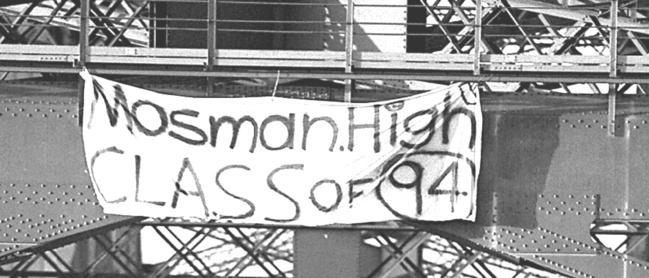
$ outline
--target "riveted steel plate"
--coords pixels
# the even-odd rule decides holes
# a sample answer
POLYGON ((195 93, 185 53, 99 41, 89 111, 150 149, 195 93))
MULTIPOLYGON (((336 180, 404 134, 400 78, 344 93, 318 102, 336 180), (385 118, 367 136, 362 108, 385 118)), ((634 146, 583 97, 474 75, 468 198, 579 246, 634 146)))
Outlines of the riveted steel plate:
MULTIPOLYGON (((645 219, 649 217, 649 152, 646 147, 649 146, 649 115, 645 114, 639 115, 630 115, 626 118, 625 125, 627 131, 630 139, 627 146, 629 150, 629 154, 627 162, 629 166, 627 175, 629 179, 628 198, 628 209, 622 212, 622 217, 645 219)), ((615 212, 618 216, 621 212, 615 212)), ((624 188, 625 192, 628 188, 624 188)))
POLYGON ((649 98, 644 96, 620 97, 616 115, 617 129, 614 137, 607 133, 607 101, 605 97, 591 96, 564 96, 516 95, 483 96, 484 111, 483 160, 478 188, 478 225, 454 223, 430 225, 430 229, 466 238, 478 246, 492 250, 575 277, 648 277, 649 271, 648 258, 636 258, 606 249, 593 241, 589 235, 592 221, 620 218, 647 220, 649 188, 645 185, 649 177, 646 170, 648 166, 649 133, 649 98))
MULTIPOLYGON (((649 97, 621 97, 617 107, 618 129, 615 136, 609 136, 605 127, 607 120, 605 96, 581 96, 517 94, 490 94, 482 96, 484 113, 483 160, 478 193, 478 217, 476 222, 418 223, 418 227, 471 243, 482 249, 543 266, 576 277, 614 277, 626 270, 626 277, 646 277, 648 267, 645 261, 605 249, 589 238, 590 224, 595 220, 624 217, 646 219, 647 205, 642 198, 647 190, 645 170, 649 162, 642 150, 649 148, 647 117, 649 113, 649 97)), ((15 250, 32 248, 71 239, 86 231, 114 226, 137 219, 103 215, 97 204, 85 171, 78 121, 76 94, 73 87, 53 88, 51 93, 41 89, 38 93, 19 93, 30 90, 23 87, 0 91, 11 92, 0 98, 0 151, 8 158, 0 161, 0 191, 0 206, 5 206, 0 214, 0 243, 5 250, 2 255, 16 254, 15 250)), ((360 90, 355 96, 356 100, 383 99, 390 95, 360 90)))
POLYGON ((33 85, 0 86, 0 152, 2 156, 0 163, 0 245, 0 261, 15 259, 17 254, 45 246, 55 246, 79 239, 80 235, 93 230, 113 228, 134 219, 117 216, 109 216, 104 214, 99 206, 86 173, 80 129, 77 124, 79 116, 77 106, 76 89, 67 87, 55 87, 48 91, 33 85))

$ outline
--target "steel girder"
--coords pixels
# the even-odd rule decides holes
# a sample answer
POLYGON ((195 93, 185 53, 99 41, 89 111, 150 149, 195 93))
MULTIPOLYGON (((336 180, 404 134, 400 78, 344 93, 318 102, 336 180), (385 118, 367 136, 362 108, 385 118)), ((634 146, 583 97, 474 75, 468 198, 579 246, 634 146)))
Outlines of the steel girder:
MULTIPOLYGON (((485 121, 483 173, 479 180, 478 219, 477 223, 401 223, 395 232, 385 226, 329 227, 333 229, 366 229, 365 242, 377 242, 389 255, 373 275, 381 276, 403 268, 406 273, 457 276, 470 272, 488 277, 495 266, 489 265, 487 257, 499 258, 521 265, 530 265, 575 277, 644 277, 648 267, 644 251, 644 227, 649 209, 641 196, 646 196, 644 165, 647 159, 642 151, 647 141, 649 102, 640 96, 622 97, 618 103, 618 121, 622 123, 613 137, 606 132, 606 97, 534 94, 491 94, 483 94, 485 121), (426 247, 432 234, 452 241, 445 252, 456 254, 449 264, 429 260, 419 261, 409 255, 426 247), (602 228, 616 223, 626 225, 624 233, 618 226, 616 232, 631 236, 616 252, 597 243, 598 235, 613 231, 602 228)), ((2 163, 2 224, 0 232, 3 242, 2 259, 6 262, 19 261, 6 271, 30 271, 30 266, 38 260, 55 265, 64 273, 67 268, 49 251, 78 240, 89 238, 99 248, 108 252, 87 260, 82 272, 102 260, 120 261, 111 268, 126 275, 142 273, 145 269, 129 256, 122 246, 125 231, 105 237, 107 231, 139 219, 103 215, 96 203, 84 170, 79 131, 74 86, 43 86, 37 82, 2 83, 2 152, 12 163, 2 163), (86 208, 80 211, 78 201, 86 208)), ((175 266, 182 265, 194 274, 227 273, 234 275, 249 267, 264 265, 269 276, 291 273, 276 262, 292 258, 287 250, 284 230, 298 227, 263 227, 262 233, 242 227, 205 223, 153 222, 137 223, 135 231, 143 226, 157 227, 157 234, 178 253, 166 263, 153 269, 157 274, 170 274, 175 266), (243 255, 239 259, 211 264, 198 247, 203 240, 227 239, 227 246, 238 248, 243 255), (175 227, 179 227, 195 234, 188 239, 178 235, 175 227)), ((280 87, 280 92, 311 92, 313 96, 327 91, 330 99, 342 99, 343 89, 316 90, 312 87, 280 87)), ((354 96, 354 101, 391 98, 408 92, 359 91, 354 96)), ((269 93, 263 88, 229 86, 216 94, 269 93)), ((173 85, 165 90, 177 90, 173 85)))
MULTIPOLYGON (((86 17, 72 1, 33 2, 18 9, 4 9, 0 22, 0 34, 7 43, 47 42, 61 44, 51 30, 38 27, 42 24, 80 33, 79 20, 88 19, 88 45, 109 45, 78 47, 75 41, 67 42, 73 46, 25 46, 3 45, 1 69, 36 72, 77 72, 80 61, 99 73, 173 75, 212 77, 219 76, 281 78, 397 79, 460 80, 481 81, 486 90, 498 86, 491 81, 522 81, 513 92, 573 92, 572 84, 586 82, 594 95, 603 92, 598 82, 620 83, 609 97, 633 90, 643 94, 642 86, 631 83, 647 83, 643 62, 647 54, 646 25, 647 12, 640 1, 619 1, 614 17, 609 3, 586 4, 571 0, 572 6, 561 6, 558 1, 483 1, 481 20, 476 24, 476 6, 458 1, 422 1, 420 6, 433 18, 425 36, 446 39, 440 45, 432 44, 428 51, 440 54, 385 56, 356 52, 351 48, 331 56, 311 58, 306 54, 301 61, 282 58, 284 54, 272 56, 271 68, 260 59, 279 52, 259 52, 243 65, 236 51, 115 48, 110 45, 130 45, 149 40, 137 34, 147 25, 147 3, 128 1, 130 10, 116 0, 109 5, 91 1, 86 17), (415 71, 412 67, 423 60, 434 62, 415 71), (378 58, 382 65, 377 68, 367 67, 378 58), (482 55, 473 55, 477 44, 481 49, 482 55), (223 69, 223 65, 235 67, 239 72, 223 69), (280 75, 274 71, 277 66, 284 67, 280 75), (438 71, 449 67, 456 70, 450 72, 438 71)), ((645 144, 646 106, 644 98, 614 98, 612 111, 606 112, 607 99, 597 97, 511 94, 486 96, 490 134, 485 135, 489 158, 486 177, 481 177, 480 220, 477 225, 450 223, 439 225, 413 224, 419 229, 455 240, 464 250, 445 271, 428 273, 459 277, 469 266, 480 268, 486 253, 518 263, 536 265, 574 277, 645 277, 647 268, 644 238, 647 209, 640 198, 647 195, 641 185, 645 179, 643 148, 645 144), (626 236, 619 246, 610 251, 596 242, 603 235, 612 233, 626 236), (610 128, 606 126, 613 121, 619 124, 610 128)), ((77 200, 65 200, 88 184, 79 164, 68 165, 70 157, 78 156, 80 143, 74 123, 74 97, 15 96, 25 94, 25 87, 19 87, 3 108, 3 129, 12 131, 3 136, 3 150, 18 161, 2 165, 4 172, 16 176, 3 177, 3 184, 14 198, 7 200, 7 211, 28 206, 60 202, 61 206, 41 214, 53 221, 59 211, 74 215, 67 206, 77 200), (54 188, 54 196, 36 200, 28 191, 34 188, 54 188), (27 149, 27 157, 17 153, 27 149), (65 135, 52 127, 63 128, 65 135)), ((90 236, 101 248, 111 251, 99 257, 121 260, 116 266, 128 275, 144 271, 136 264, 131 265, 114 244, 98 234, 135 220, 103 216, 90 197, 87 215, 44 224, 49 229, 21 234, 43 224, 19 212, 4 216, 2 232, 6 234, 2 253, 6 261, 18 261, 11 270, 27 271, 38 259, 66 273, 67 265, 59 263, 53 248, 90 236)), ((403 266, 416 276, 419 272, 398 247, 399 243, 388 244, 389 235, 378 235, 379 240, 393 255, 389 267, 374 273, 381 274, 392 266, 403 266)), ((199 267, 183 239, 161 232, 180 251, 177 260, 199 267)), ((350 96, 354 99, 375 99, 378 95, 360 90, 350 96)), ((248 242, 240 238, 240 244, 257 256, 254 240, 247 234, 248 242)), ((332 99, 344 99, 337 90, 327 95, 332 99)), ((378 96, 388 98, 398 94, 392 93, 378 96)), ((489 272, 483 269, 482 276, 489 277, 489 272)))
MULTIPOLYGON (((215 11, 245 5, 263 5, 288 14, 297 4, 290 2, 280 3, 225 1, 219 4, 213 0, 192 1, 193 5, 204 6, 203 13, 188 13, 185 18, 169 18, 162 6, 175 1, 89 1, 84 13, 77 1, 56 1, 38 1, 28 5, 18 5, 2 8, 1 39, 13 44, 33 42, 78 45, 78 48, 52 47, 17 47, 13 45, 1 45, 4 71, 55 72, 73 72, 81 63, 103 74, 179 75, 192 76, 233 76, 232 66, 240 77, 255 69, 254 74, 270 78, 277 68, 282 68, 282 77, 299 77, 354 79, 398 79, 406 78, 430 80, 501 81, 521 82, 519 90, 541 92, 549 90, 566 93, 577 90, 573 84, 588 83, 592 93, 600 93, 602 89, 591 83, 645 83, 648 26, 646 6, 642 1, 622 1, 611 14, 612 5, 605 3, 522 0, 482 1, 451 0, 429 1, 409 1, 407 5, 385 5, 358 3, 326 3, 327 9, 341 9, 350 16, 334 22, 316 18, 296 19, 278 14, 275 19, 225 16, 215 11), (311 34, 320 34, 326 42, 328 34, 351 39, 346 49, 331 49, 325 55, 296 44, 262 52, 218 48, 218 39, 231 33, 276 34, 278 40, 284 37, 307 32, 311 34), (355 49, 349 45, 365 36, 393 36, 398 39, 398 34, 367 31, 379 23, 393 29, 402 26, 419 27, 399 35, 406 39, 424 37, 428 46, 418 50, 425 53, 401 53, 397 55, 355 49), (377 9, 395 9, 424 10, 423 16, 408 18, 402 22, 395 18, 386 23, 369 21, 350 12, 355 4, 357 14, 377 9), (172 32, 188 32, 205 37, 210 46, 203 43, 189 46, 193 49, 169 47, 176 44, 163 39, 172 32), (61 32, 67 32, 68 41, 60 42, 61 32), (114 46, 149 46, 149 48, 118 48, 114 46), (355 27, 345 31, 335 26, 344 25, 355 27), (481 11, 480 20, 476 22, 477 10, 481 11), (609 47, 614 42, 616 46, 613 52, 609 47), (303 29, 291 29, 293 24, 303 29)), ((305 11, 322 9, 322 3, 303 3, 305 11)))

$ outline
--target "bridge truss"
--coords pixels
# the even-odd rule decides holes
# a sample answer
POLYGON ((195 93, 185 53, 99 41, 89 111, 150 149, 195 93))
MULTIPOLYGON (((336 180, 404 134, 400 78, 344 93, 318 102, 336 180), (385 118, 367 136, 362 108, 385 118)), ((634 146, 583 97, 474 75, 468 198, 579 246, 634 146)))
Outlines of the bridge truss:
POLYGON ((0 253, 2 275, 80 275, 169 276, 189 274, 199 276, 302 276, 321 267, 308 259, 317 253, 302 242, 309 241, 343 259, 376 258, 366 266, 338 269, 340 276, 394 277, 398 275, 446 277, 540 277, 559 275, 575 277, 645 277, 649 268, 646 240, 649 206, 643 202, 646 159, 642 148, 647 143, 647 73, 649 69, 649 6, 642 1, 520 0, 406 0, 387 3, 369 0, 324 1, 162 0, 13 0, 0 2, 0 59, 2 106, 0 125, 6 134, 0 144, 5 155, 0 166, 0 253), (180 94, 228 96, 269 94, 275 81, 280 80, 279 95, 345 101, 365 101, 414 94, 422 81, 444 83, 458 81, 479 82, 485 95, 485 173, 481 176, 478 223, 409 223, 327 227, 317 230, 294 227, 258 227, 196 223, 186 220, 137 219, 103 215, 95 200, 83 167, 76 101, 74 74, 84 67, 97 74, 115 76, 133 84, 180 94), (143 228, 174 251, 167 261, 154 265, 142 264, 136 242, 143 228), (69 82, 18 80, 26 73, 69 82), (355 243, 354 252, 342 254, 335 242, 355 243), (293 85, 303 79, 329 80, 318 86, 293 85), (609 249, 602 244, 612 234, 621 239, 609 249), (174 77, 167 84, 152 76, 174 77), (240 255, 223 258, 218 252, 240 255))

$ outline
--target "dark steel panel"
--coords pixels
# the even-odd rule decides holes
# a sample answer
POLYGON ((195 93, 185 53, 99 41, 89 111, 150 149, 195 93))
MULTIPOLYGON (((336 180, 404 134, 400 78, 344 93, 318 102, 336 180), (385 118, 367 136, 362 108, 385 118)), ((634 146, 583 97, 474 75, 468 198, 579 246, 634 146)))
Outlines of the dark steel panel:
POLYGON ((8 6, 22 4, 34 2, 31 0, 5 0, 0 3, 0 7, 4 6, 8 6))
POLYGON ((295 232, 294 238, 295 258, 295 273, 296 277, 363 277, 360 272, 361 248, 361 233, 357 231, 326 231, 306 230, 295 232), (345 245, 345 249, 340 247, 345 245))

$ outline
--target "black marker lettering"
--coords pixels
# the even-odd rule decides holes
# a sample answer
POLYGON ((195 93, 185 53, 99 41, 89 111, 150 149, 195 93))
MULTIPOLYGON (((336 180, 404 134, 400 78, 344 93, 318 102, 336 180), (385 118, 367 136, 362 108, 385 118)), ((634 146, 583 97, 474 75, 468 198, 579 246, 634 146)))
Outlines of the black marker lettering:
POLYGON ((280 115, 272 115, 266 118, 262 123, 260 127, 260 141, 263 146, 269 150, 280 150, 286 148, 293 149, 294 145, 295 123, 295 113, 290 113, 288 118, 280 115), (287 134, 285 141, 279 146, 275 147, 270 146, 267 144, 265 131, 267 126, 273 122, 278 122, 282 124, 286 128, 287 134))
POLYGON ((300 208, 298 202, 285 193, 278 189, 277 185, 274 183, 273 179, 274 175, 280 171, 285 170, 303 170, 304 164, 290 164, 288 165, 284 165, 277 168, 271 171, 267 178, 267 183, 270 189, 279 194, 285 198, 293 204, 295 211, 293 216, 289 218, 283 219, 279 219, 266 217, 265 220, 276 222, 290 222, 295 220, 299 218, 300 214, 300 208))
POLYGON ((472 149, 474 148, 476 139, 476 120, 475 116, 472 111, 462 107, 463 108, 455 108, 449 112, 445 111, 444 116, 444 121, 442 129, 442 136, 443 144, 449 144, 449 134, 450 124, 453 119, 457 116, 462 115, 469 117, 471 124, 471 135, 469 143, 469 148, 472 149))
POLYGON ((97 191, 103 200, 108 203, 118 203, 125 202, 128 198, 125 196, 121 197, 114 200, 107 200, 105 196, 101 191, 100 186, 97 182, 94 177, 94 170, 97 159, 104 154, 109 153, 114 153, 122 155, 124 154, 124 151, 114 146, 108 148, 100 150, 95 153, 91 159, 90 173, 91 179, 93 179, 97 191))
POLYGON ((135 186, 135 201, 138 202, 147 203, 160 206, 164 206, 167 202, 157 201, 148 201, 139 199, 140 180, 141 164, 141 156, 139 155, 135 155, 135 176, 136 181, 135 186))
POLYGON ((392 170, 388 176, 388 179, 392 185, 396 188, 408 189, 415 188, 416 200, 416 211, 417 215, 421 215, 422 211, 422 184, 423 172, 424 168, 418 163, 413 161, 403 161, 392 170), (401 167, 406 167, 410 169, 414 172, 414 176, 411 182, 405 183, 400 181, 395 178, 395 174, 401 167))
POLYGON ((171 124, 178 127, 192 132, 197 135, 201 139, 192 139, 177 133, 174 131, 169 131, 169 135, 174 138, 179 140, 185 143, 193 145, 204 145, 207 141, 207 136, 205 132, 201 129, 193 125, 178 120, 177 117, 179 116, 198 117, 199 113, 198 111, 186 109, 176 111, 172 111, 170 114, 170 120, 171 124))
POLYGON ((355 123, 355 118, 354 107, 348 107, 348 120, 349 118, 348 133, 349 138, 348 145, 348 150, 353 152, 354 148, 354 134, 356 129, 360 129, 371 128, 374 130, 373 136, 374 142, 374 151, 378 153, 381 149, 380 142, 380 116, 379 111, 380 105, 374 105, 374 114, 373 123, 367 124, 359 124, 355 123))
POLYGON ((253 129, 253 137, 251 142, 251 146, 249 152, 254 152, 257 143, 258 133, 258 126, 256 122, 252 117, 248 116, 244 116, 237 120, 231 117, 227 116, 222 116, 217 120, 212 116, 209 117, 210 125, 210 144, 215 148, 218 135, 220 128, 223 123, 229 123, 232 127, 232 136, 230 144, 230 148, 233 149, 237 143, 238 137, 239 132, 242 125, 248 121, 253 129))
POLYGON ((461 97, 465 104, 468 105, 474 105, 478 104, 475 102, 471 102, 467 99, 466 95, 467 93, 465 89, 464 90, 465 86, 468 86, 469 91, 468 94, 471 94, 474 99, 476 96, 474 92, 476 92, 473 90, 477 89, 475 85, 470 85, 465 84, 458 86, 461 92, 461 97))
MULTIPOLYGON (((428 192, 429 195, 437 195, 437 189, 441 183, 450 172, 453 172, 452 188, 450 192, 454 193, 455 192, 459 192, 457 182, 458 184, 458 162, 454 161, 432 184, 429 189, 428 192)), ((451 211, 454 212, 454 206, 457 195, 451 194, 450 199, 451 197, 451 211)))
POLYGON ((363 192, 355 192, 354 190, 354 186, 362 184, 365 184, 370 183, 375 181, 375 178, 362 178, 364 179, 350 180, 348 183, 348 194, 349 202, 350 206, 353 202, 353 200, 357 198, 363 194, 363 192))
MULTIPOLYGON (((410 157, 446 157, 453 158, 458 163, 462 160, 469 168, 471 177, 475 182, 476 166, 472 160, 464 156, 460 153, 456 153, 445 151, 413 151, 407 154, 397 154, 384 165, 381 172, 382 177, 386 175, 390 170, 389 174, 393 175, 395 170, 398 166, 393 168, 393 166, 410 157)), ((401 208, 394 207, 386 197, 382 192, 382 188, 389 187, 395 187, 393 183, 382 183, 387 180, 384 178, 379 181, 381 184, 374 190, 376 196, 386 209, 387 209, 394 215, 402 219, 417 220, 416 216, 401 208)), ((416 181, 421 179, 416 178, 412 183, 401 183, 400 187, 417 187, 416 181), (413 186, 408 184, 415 184, 413 186)), ((457 175, 457 171, 453 165, 446 170, 456 172, 455 175, 457 175)), ((434 189, 432 194, 437 195, 444 192, 439 190, 434 189)), ((475 193, 475 183, 473 183, 471 191, 475 193)), ((455 196, 466 195, 461 192, 454 194, 455 196)), ((417 166, 411 167, 416 174, 417 166)), ((475 209, 472 205, 470 216, 475 209)), ((418 199, 423 199, 421 195, 417 195, 418 199)), ((427 194, 431 194, 430 189, 427 194)), ((430 186, 433 187, 434 183, 430 186)))
POLYGON ((310 199, 313 205, 319 210, 323 212, 329 212, 336 209, 342 201, 342 189, 340 185, 336 181, 332 180, 321 180, 312 187, 310 191, 310 199), (336 191, 336 201, 328 207, 321 204, 317 199, 315 195, 315 192, 317 188, 325 184, 334 184, 336 191))
POLYGON ((414 135, 417 135, 422 133, 428 131, 428 133, 426 137, 418 143, 411 143, 402 139, 401 145, 406 148, 414 149, 419 148, 428 144, 433 137, 435 130, 435 126, 437 117, 433 109, 427 109, 425 110, 421 110, 412 114, 405 119, 403 123, 403 126, 406 132, 408 132, 414 135), (430 115, 431 119, 426 125, 416 130, 412 130, 411 123, 412 121, 421 116, 425 116, 426 115, 430 115))
POLYGON ((124 93, 120 85, 116 85, 113 87, 114 91, 114 101, 112 107, 109 103, 108 98, 104 93, 104 89, 99 83, 99 82, 93 79, 94 95, 95 98, 92 103, 91 110, 91 118, 94 116, 95 106, 98 102, 100 96, 104 103, 107 114, 111 127, 115 127, 119 116, 118 107, 124 112, 124 116, 127 122, 127 128, 132 134, 133 116, 128 108, 127 101, 124 93))
POLYGON ((330 146, 328 151, 333 151, 334 148, 337 141, 339 130, 337 125, 335 121, 330 117, 317 117, 311 120, 309 116, 306 113, 303 117, 303 128, 302 149, 306 151, 308 133, 312 125, 320 121, 327 123, 331 127, 332 131, 332 138, 330 146))
POLYGON ((236 169, 234 168, 243 169, 248 171, 251 169, 244 165, 229 165, 219 170, 216 175, 215 180, 216 184, 223 192, 232 197, 245 203, 248 207, 248 211, 242 214, 233 216, 229 216, 221 215, 221 218, 226 219, 243 219, 251 217, 255 211, 255 207, 253 203, 249 200, 239 196, 233 194, 224 188, 220 181, 220 177, 222 173, 230 169, 236 169))
POLYGON ((178 203, 179 195, 182 194, 186 196, 197 196, 201 199, 202 205, 204 209, 204 214, 206 218, 209 217, 209 213, 206 202, 202 187, 198 179, 195 171, 191 163, 188 158, 184 158, 175 183, 176 190, 174 192, 171 207, 176 208, 178 203), (182 188, 180 184, 186 170, 189 171, 194 181, 197 191, 187 191, 182 188))
POLYGON ((139 100, 133 104, 131 109, 134 117, 135 123, 139 131, 143 133, 148 136, 156 136, 160 134, 166 130, 168 126, 168 121, 166 113, 164 110, 164 108, 152 102, 144 100, 139 100), (155 130, 150 129, 144 126, 138 118, 137 115, 137 111, 142 105, 147 105, 153 107, 156 112, 159 116, 160 124, 155 130))
POLYGON ((387 104, 385 104, 385 107, 388 111, 392 112, 391 115, 390 136, 390 142, 391 146, 395 146, 397 138, 397 133, 398 113, 396 113, 404 107, 404 101, 396 101, 398 102, 394 102, 387 104))

